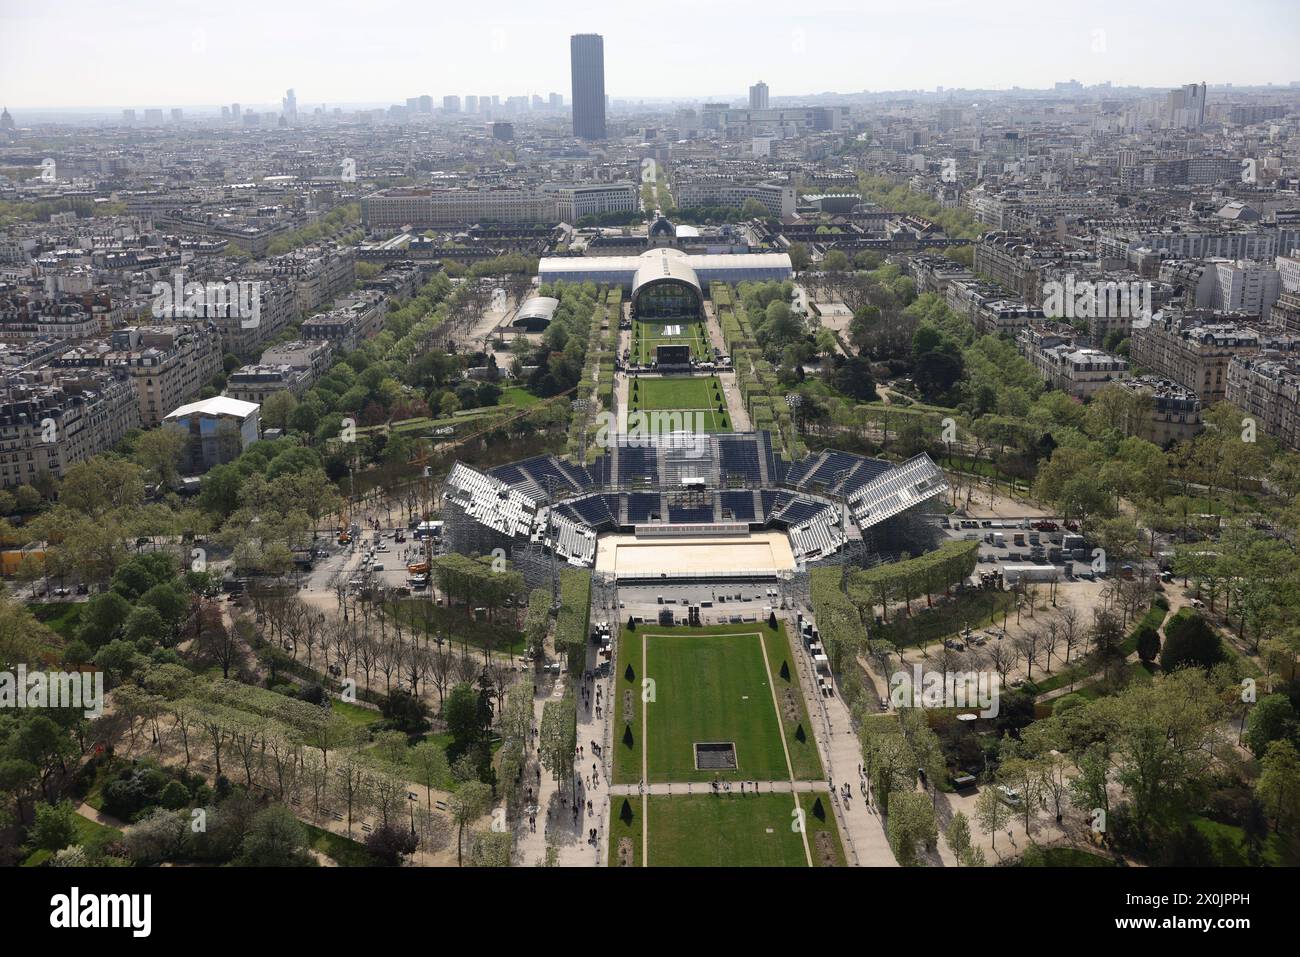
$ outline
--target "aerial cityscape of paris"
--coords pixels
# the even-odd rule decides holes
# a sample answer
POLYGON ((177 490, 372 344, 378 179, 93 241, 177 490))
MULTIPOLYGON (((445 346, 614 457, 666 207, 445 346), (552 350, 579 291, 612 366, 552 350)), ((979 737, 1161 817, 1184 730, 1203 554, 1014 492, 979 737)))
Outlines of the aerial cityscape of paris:
MULTIPOLYGON (((438 908, 524 908, 533 898, 675 893, 658 879, 723 867, 746 892, 795 900, 862 893, 960 937, 1012 899, 1031 910, 1068 900, 1085 932, 1251 930, 1266 924, 1271 870, 1300 864, 1300 6, 1281 0, 1151 7, 1101 2, 810 0, 806 3, 501 3, 468 10, 401 2, 0 2, 0 857, 15 925, 182 942, 205 924, 178 902, 215 893, 274 911, 268 939, 331 945, 330 927, 305 919, 323 900, 416 902, 420 869, 439 868, 438 908)), ((1027 927, 1053 933, 1066 917, 1042 913, 1027 927)))

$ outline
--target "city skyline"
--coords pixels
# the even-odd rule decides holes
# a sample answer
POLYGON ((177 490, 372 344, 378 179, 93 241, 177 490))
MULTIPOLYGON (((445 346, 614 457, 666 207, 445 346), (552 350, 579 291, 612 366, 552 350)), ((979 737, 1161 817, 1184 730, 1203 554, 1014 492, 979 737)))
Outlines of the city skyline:
POLYGON ((104 109, 153 106, 216 106, 222 103, 274 104, 287 87, 303 92, 302 106, 401 102, 411 94, 464 95, 475 89, 548 93, 569 88, 568 37, 578 33, 601 33, 607 46, 606 89, 612 99, 698 99, 720 94, 741 97, 758 77, 736 76, 736 57, 720 55, 709 39, 724 30, 737 49, 759 57, 774 98, 895 90, 1048 88, 1062 80, 1155 88, 1180 85, 1186 76, 1241 86, 1291 83, 1290 42, 1300 28, 1300 10, 1279 0, 1256 0, 1211 33, 1198 29, 1198 10, 1211 17, 1217 10, 1201 0, 1183 6, 1178 22, 1113 1, 1052 12, 1014 0, 997 20, 945 0, 923 0, 900 13, 871 2, 859 8, 816 0, 793 17, 774 4, 719 4, 704 10, 675 0, 657 8, 654 21, 635 10, 589 12, 572 3, 539 11, 511 0, 496 14, 457 21, 465 42, 443 45, 440 24, 389 29, 384 13, 400 14, 404 5, 382 1, 367 7, 368 18, 348 25, 345 71, 313 51, 339 45, 331 14, 353 9, 339 2, 306 8, 294 4, 270 10, 237 0, 216 16, 201 5, 175 6, 147 0, 124 12, 74 0, 57 11, 23 7, 7 0, 0 7, 0 96, 11 109, 104 109), (647 52, 645 37, 675 18, 690 20, 692 29, 647 52), (59 71, 50 72, 39 60, 53 43, 67 56, 59 71), (74 14, 85 27, 73 36, 58 35, 58 18, 74 14), (1016 57, 979 55, 1007 43, 1015 44, 1016 57), (915 45, 920 20, 926 20, 924 57, 915 45), (120 70, 123 59, 142 69, 120 70))

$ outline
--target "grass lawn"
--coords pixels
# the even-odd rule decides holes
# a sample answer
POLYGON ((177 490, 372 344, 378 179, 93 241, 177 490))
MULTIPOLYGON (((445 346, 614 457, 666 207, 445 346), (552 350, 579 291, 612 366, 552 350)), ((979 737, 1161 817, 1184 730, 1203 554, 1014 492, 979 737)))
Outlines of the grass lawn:
POLYGON ((499 404, 523 407, 535 405, 541 400, 525 388, 516 386, 504 389, 499 399, 499 404))
MULTIPOLYGON (((808 860, 801 835, 794 829, 794 803, 790 794, 741 795, 733 790, 730 795, 656 795, 649 797, 649 860, 652 867, 806 867, 808 860)), ((800 795, 809 843, 815 864, 821 864, 818 848, 824 847, 836 865, 842 865, 846 859, 827 796, 821 795, 826 819, 820 819, 810 810, 817 799, 814 795, 800 795)), ((623 798, 615 798, 611 816, 610 866, 617 866, 619 839, 626 837, 632 841, 634 866, 642 866, 642 827, 640 798, 629 798, 630 821, 622 811, 623 798)))
MULTIPOLYGON (((72 844, 83 846, 92 856, 108 845, 121 840, 122 832, 116 829, 90 820, 79 815, 75 815, 74 820, 76 835, 72 844)), ((24 860, 22 866, 27 867, 39 866, 52 857, 54 852, 42 849, 35 851, 24 860)))
POLYGON ((76 637, 85 603, 75 602, 53 602, 51 603, 32 603, 27 606, 37 620, 55 632, 67 642, 76 637))
POLYGON ((802 693, 793 655, 783 626, 778 620, 778 628, 775 632, 763 627, 763 640, 766 645, 769 673, 781 705, 781 722, 795 777, 801 780, 822 780, 824 775, 813 732, 813 727, 808 717, 805 698, 802 693), (788 679, 781 677, 783 663, 787 665, 788 679), (794 713, 792 717, 787 711, 787 702, 794 713))
POLYGON ((693 358, 706 361, 712 357, 703 323, 699 321, 684 321, 648 322, 636 320, 633 327, 633 358, 638 364, 649 365, 655 361, 657 346, 691 344, 693 358), (669 334, 668 329, 678 330, 675 334, 669 334))
POLYGON ((1110 858, 1084 849, 1061 846, 1042 848, 1032 844, 1025 852, 1018 866, 1033 867, 1110 867, 1117 866, 1116 862, 1110 858))
MULTIPOLYGON (((640 779, 642 758, 642 707, 647 708, 648 781, 785 780, 789 777, 780 738, 782 728, 772 701, 771 680, 766 670, 759 640, 766 627, 725 625, 698 629, 655 630, 655 626, 643 626, 640 632, 623 632, 619 659, 622 664, 615 686, 615 783, 634 783, 640 779), (734 742, 738 768, 730 771, 696 770, 694 747, 695 742, 734 742), (642 641, 648 642, 646 677, 654 680, 654 701, 642 704, 642 641), (625 705, 631 708, 631 744, 621 732, 625 705)), ((810 738, 811 760, 801 745, 801 767, 809 777, 820 778, 820 762, 816 761, 815 745, 810 738)), ((785 633, 774 634, 778 649, 785 633)))
POLYGON ((331 712, 346 719, 349 725, 359 728, 364 728, 383 720, 382 716, 379 711, 368 708, 355 704, 338 700, 331 700, 331 712))
MULTIPOLYGON (((1246 866, 1248 863, 1244 832, 1240 827, 1214 821, 1208 818, 1198 816, 1192 819, 1192 824, 1213 844, 1221 866, 1246 866), (1235 850, 1236 860, 1227 859, 1235 850)), ((1261 852, 1263 863, 1268 866, 1281 866, 1278 835, 1270 832, 1261 852)))
POLYGON ((303 823, 308 835, 308 844, 312 849, 329 857, 342 867, 372 867, 377 865, 375 858, 363 844, 314 825, 303 823))
MULTIPOLYGON (((726 404, 716 377, 703 378, 684 376, 675 376, 657 379, 633 379, 634 386, 629 395, 629 412, 680 411, 687 413, 701 413, 702 425, 708 431, 731 431, 730 418, 726 411, 726 404)), ((692 429, 697 419, 688 414, 682 427, 692 429)))

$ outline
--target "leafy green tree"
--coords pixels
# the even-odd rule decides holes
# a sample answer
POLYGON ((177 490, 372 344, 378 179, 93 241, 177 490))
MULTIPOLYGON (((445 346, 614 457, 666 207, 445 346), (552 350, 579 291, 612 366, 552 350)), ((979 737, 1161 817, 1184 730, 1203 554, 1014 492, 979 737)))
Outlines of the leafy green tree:
POLYGON ((484 729, 480 716, 478 696, 472 686, 467 683, 460 683, 455 686, 447 696, 443 716, 447 729, 454 741, 450 752, 457 757, 480 739, 484 729))
POLYGON ((1274 741, 1269 747, 1261 764, 1261 773, 1256 786, 1256 792, 1267 813, 1273 822, 1274 830, 1280 833, 1294 833, 1294 829, 1300 826, 1300 757, 1295 746, 1290 741, 1274 741))
POLYGON ((424 741, 409 750, 407 754, 407 763, 418 782, 426 787, 428 809, 432 812, 432 789, 440 786, 450 778, 450 769, 445 750, 433 741, 424 741))
POLYGON ((131 607, 127 600, 115 592, 110 591, 93 597, 84 605, 77 637, 92 648, 98 648, 117 637, 120 633, 131 611, 131 607))
POLYGON ((823 266, 827 272, 843 272, 849 269, 850 263, 847 255, 842 250, 832 250, 826 254, 823 260, 823 266))
POLYGON ((151 607, 142 605, 132 609, 123 627, 123 637, 127 640, 133 642, 145 641, 152 644, 160 641, 167 629, 166 625, 158 611, 151 607))
POLYGON ((1220 636, 1204 617, 1188 609, 1183 609, 1165 624, 1166 639, 1160 657, 1161 669, 1167 673, 1183 667, 1194 666, 1208 670, 1226 658, 1220 636))
POLYGON ((235 863, 240 866, 263 867, 294 867, 315 866, 315 861, 308 851, 306 830, 289 809, 281 805, 273 805, 258 812, 253 818, 249 829, 241 844, 235 863))
POLYGON ((888 801, 887 834, 896 859, 901 866, 909 867, 921 864, 924 851, 934 849, 937 843, 938 832, 934 809, 930 801, 923 794, 913 791, 899 791, 891 794, 888 801))
POLYGON ((991 838, 992 845, 996 848, 996 837, 998 832, 1004 829, 1011 819, 1011 810, 1001 799, 994 787, 983 787, 977 797, 975 808, 975 818, 982 831, 991 838))
POLYGON ((944 832, 945 842, 961 866, 981 866, 983 861, 982 851, 972 845, 969 822, 964 812, 958 811, 952 815, 944 832))
POLYGON ((1282 694, 1270 694, 1260 699, 1250 711, 1244 736, 1247 747, 1258 757, 1263 757, 1274 742, 1280 740, 1295 740, 1300 733, 1300 720, 1289 698, 1282 694))
POLYGON ((458 867, 463 863, 464 832, 466 827, 475 820, 488 812, 491 806, 492 794, 490 786, 480 781, 473 780, 462 783, 449 797, 448 807, 457 829, 457 851, 458 867))
POLYGON ((37 804, 35 811, 35 820, 30 837, 32 843, 35 847, 55 852, 74 843, 77 837, 76 813, 70 801, 62 801, 54 804, 37 804))
POLYGON ((788 251, 791 261, 792 267, 796 272, 806 270, 809 266, 811 262, 811 257, 805 244, 800 242, 790 243, 788 251))
POLYGON ((1158 632, 1148 624, 1144 622, 1136 630, 1136 649, 1141 661, 1149 663, 1155 661, 1160 651, 1160 640, 1158 632))

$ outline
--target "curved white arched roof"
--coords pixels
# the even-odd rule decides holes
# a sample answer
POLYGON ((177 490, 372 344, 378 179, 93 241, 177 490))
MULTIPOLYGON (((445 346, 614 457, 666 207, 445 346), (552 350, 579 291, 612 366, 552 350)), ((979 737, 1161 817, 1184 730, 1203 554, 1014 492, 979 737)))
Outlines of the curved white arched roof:
POLYGON ((632 282, 632 292, 634 300, 642 288, 655 282, 672 281, 684 283, 695 289, 698 294, 701 290, 700 282, 685 253, 680 250, 668 248, 649 250, 638 257, 639 262, 632 282))

